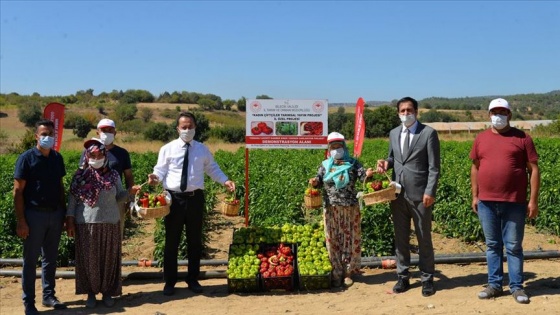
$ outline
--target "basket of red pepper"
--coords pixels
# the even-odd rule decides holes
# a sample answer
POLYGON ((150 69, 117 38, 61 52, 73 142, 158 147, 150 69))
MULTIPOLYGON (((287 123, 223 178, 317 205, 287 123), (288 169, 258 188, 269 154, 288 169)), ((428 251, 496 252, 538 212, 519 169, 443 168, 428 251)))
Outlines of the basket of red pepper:
POLYGON ((136 213, 139 218, 144 219, 161 218, 167 215, 170 211, 171 200, 171 196, 168 191, 163 190, 158 193, 150 193, 146 191, 140 192, 140 189, 135 196, 135 207, 136 213))

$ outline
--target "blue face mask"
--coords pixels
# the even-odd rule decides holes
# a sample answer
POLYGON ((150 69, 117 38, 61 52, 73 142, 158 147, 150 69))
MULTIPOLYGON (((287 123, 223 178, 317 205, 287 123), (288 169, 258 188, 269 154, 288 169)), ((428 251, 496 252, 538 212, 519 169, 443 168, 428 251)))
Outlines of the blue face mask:
POLYGON ((39 146, 44 149, 51 149, 54 145, 55 140, 54 137, 48 136, 40 136, 39 139, 39 146))

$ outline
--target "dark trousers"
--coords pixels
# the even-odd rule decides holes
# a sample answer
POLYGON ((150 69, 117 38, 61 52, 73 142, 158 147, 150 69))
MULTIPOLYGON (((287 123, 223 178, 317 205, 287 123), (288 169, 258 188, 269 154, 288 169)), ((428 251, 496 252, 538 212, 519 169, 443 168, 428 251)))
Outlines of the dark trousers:
POLYGON ((419 268, 421 272, 421 281, 433 280, 433 276, 435 269, 434 251, 431 234, 432 220, 432 206, 426 209, 421 201, 413 201, 409 200, 400 194, 397 199, 391 202, 390 206, 394 225, 395 241, 397 264, 397 273, 400 278, 408 279, 410 277, 409 270, 411 257, 410 250, 410 245, 411 219, 413 222, 416 236, 419 248, 419 268))
POLYGON ((164 219, 165 229, 164 266, 164 279, 166 285, 175 285, 177 281, 178 267, 178 253, 181 235, 185 226, 186 231, 186 236, 188 263, 188 272, 186 281, 197 280, 200 272, 200 262, 203 248, 202 239, 202 229, 205 205, 205 198, 202 190, 198 190, 191 196, 184 194, 180 194, 172 193, 172 203, 170 207, 170 212, 164 219))
POLYGON ((55 277, 58 253, 58 248, 62 232, 63 224, 65 213, 62 209, 54 211, 44 211, 33 209, 25 209, 25 215, 26 221, 29 227, 29 236, 23 241, 23 260, 22 283, 23 292, 22 299, 25 304, 35 304, 35 290, 36 268, 38 257, 42 256, 41 264, 42 268, 42 293, 43 299, 55 295, 55 277))

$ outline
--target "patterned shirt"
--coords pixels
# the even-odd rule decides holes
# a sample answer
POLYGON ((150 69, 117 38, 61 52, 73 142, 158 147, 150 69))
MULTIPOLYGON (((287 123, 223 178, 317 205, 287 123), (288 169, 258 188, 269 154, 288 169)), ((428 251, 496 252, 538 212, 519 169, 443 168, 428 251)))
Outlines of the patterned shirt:
POLYGON ((324 187, 323 199, 326 206, 332 205, 341 206, 357 205, 358 204, 356 184, 361 185, 361 183, 366 177, 366 170, 358 160, 353 160, 354 162, 353 166, 348 170, 349 176, 349 183, 344 187, 340 189, 336 189, 333 180, 324 182, 323 179, 327 171, 323 165, 320 166, 316 177, 319 181, 319 185, 324 187), (360 182, 356 183, 358 179, 360 182))

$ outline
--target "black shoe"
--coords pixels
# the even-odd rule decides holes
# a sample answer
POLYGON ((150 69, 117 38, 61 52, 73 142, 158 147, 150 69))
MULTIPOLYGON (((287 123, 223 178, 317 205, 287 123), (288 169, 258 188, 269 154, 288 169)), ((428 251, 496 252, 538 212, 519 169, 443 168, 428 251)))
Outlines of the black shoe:
POLYGON ((167 296, 171 296, 174 295, 175 291, 175 289, 173 285, 165 285, 163 291, 163 295, 167 296))
POLYGON ((196 293, 201 293, 203 292, 203 288, 202 287, 197 280, 190 280, 192 281, 187 281, 188 288, 193 292, 196 293))
POLYGON ((60 310, 65 309, 68 307, 66 305, 61 302, 54 296, 51 296, 44 299, 43 298, 42 305, 48 307, 52 307, 55 309, 60 310))
POLYGON ((425 298, 426 297, 433 295, 435 292, 435 290, 432 279, 427 281, 423 281, 422 284, 422 294, 425 298))
POLYGON ((24 304, 25 308, 25 315, 38 315, 39 313, 37 309, 34 304, 24 304))
POLYGON ((400 278, 399 277, 398 281, 393 288, 393 292, 396 293, 402 293, 406 291, 410 288, 410 283, 408 279, 400 278))

